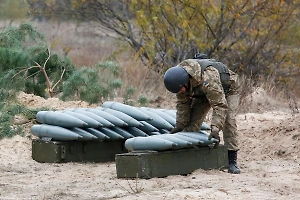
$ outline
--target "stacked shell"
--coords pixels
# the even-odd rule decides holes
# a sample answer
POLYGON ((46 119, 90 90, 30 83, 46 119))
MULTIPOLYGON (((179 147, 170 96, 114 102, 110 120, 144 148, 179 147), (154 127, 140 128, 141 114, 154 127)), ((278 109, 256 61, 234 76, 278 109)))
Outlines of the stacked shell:
POLYGON ((41 124, 32 125, 31 129, 31 133, 36 136, 44 139, 60 141, 89 140, 124 140, 127 151, 144 150, 152 150, 159 151, 171 149, 175 149, 188 148, 194 146, 206 146, 216 142, 213 140, 208 140, 208 134, 206 131, 211 128, 204 122, 199 132, 181 132, 174 134, 169 134, 169 131, 176 125, 176 110, 158 109, 143 107, 135 107, 116 102, 107 101, 103 103, 102 107, 90 108, 69 108, 64 110, 54 111, 39 111, 36 116, 36 120, 41 124))

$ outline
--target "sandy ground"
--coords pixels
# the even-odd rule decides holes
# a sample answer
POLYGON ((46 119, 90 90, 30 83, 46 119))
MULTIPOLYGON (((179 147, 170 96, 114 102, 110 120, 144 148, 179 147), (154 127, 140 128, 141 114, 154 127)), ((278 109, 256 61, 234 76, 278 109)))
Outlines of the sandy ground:
MULTIPOLYGON (((163 178, 141 179, 132 180, 118 179, 116 175, 116 167, 114 162, 102 163, 65 163, 61 164, 39 163, 31 158, 31 139, 27 137, 16 136, 13 138, 0 140, 0 199, 81 199, 91 199, 104 200, 109 199, 140 200, 165 200, 222 199, 226 200, 239 199, 283 200, 287 199, 292 200, 300 199, 300 147, 299 143, 300 135, 300 114, 292 115, 289 110, 284 111, 269 111, 257 113, 238 114, 238 128, 240 133, 241 149, 238 156, 238 163, 243 173, 237 175, 229 174, 225 171, 213 170, 206 171, 199 169, 186 176, 174 175, 163 178)), ((55 99, 44 100, 30 95, 22 94, 20 101, 32 107, 37 106, 41 103, 47 107, 55 107, 59 109, 66 107, 83 107, 90 106, 82 102, 73 102, 65 103, 55 99)))

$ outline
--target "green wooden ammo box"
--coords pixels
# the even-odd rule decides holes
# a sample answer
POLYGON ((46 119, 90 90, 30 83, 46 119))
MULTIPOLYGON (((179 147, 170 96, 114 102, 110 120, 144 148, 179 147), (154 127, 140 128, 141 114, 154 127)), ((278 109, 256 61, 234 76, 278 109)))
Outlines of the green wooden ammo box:
POLYGON ((128 152, 124 147, 124 140, 97 141, 47 141, 40 139, 32 139, 32 157, 35 161, 39 162, 52 163, 77 162, 107 162, 115 160, 115 155, 120 153, 124 153, 128 152))
POLYGON ((167 151, 160 152, 154 151, 139 151, 120 154, 116 154, 116 169, 118 178, 142 178, 165 177, 169 175, 185 175, 191 173, 195 170, 201 168, 206 170, 211 169, 219 169, 228 168, 228 155, 227 150, 224 145, 219 145, 219 148, 205 147, 198 147, 186 149, 167 151))

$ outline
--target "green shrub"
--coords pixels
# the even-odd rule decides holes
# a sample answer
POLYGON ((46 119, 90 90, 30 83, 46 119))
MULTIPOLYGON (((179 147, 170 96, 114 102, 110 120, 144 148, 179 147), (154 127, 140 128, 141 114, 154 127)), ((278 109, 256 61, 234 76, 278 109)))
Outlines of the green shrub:
POLYGON ((110 98, 112 98, 116 95, 118 91, 122 86, 122 82, 120 78, 119 79, 120 73, 120 69, 119 65, 114 62, 110 61, 100 62, 100 63, 93 67, 83 67, 74 71, 70 77, 65 83, 63 87, 63 93, 61 97, 62 100, 69 100, 74 99, 74 96, 81 100, 85 101, 91 104, 94 103, 102 102, 110 98))
POLYGON ((143 96, 140 96, 138 99, 138 104, 139 102, 140 106, 147 106, 148 102, 148 101, 147 97, 143 96))
POLYGON ((124 100, 123 99, 124 102, 122 103, 127 104, 133 106, 134 104, 133 100, 131 98, 134 94, 136 92, 136 88, 134 86, 130 86, 126 88, 125 87, 125 92, 123 94, 123 98, 124 100))

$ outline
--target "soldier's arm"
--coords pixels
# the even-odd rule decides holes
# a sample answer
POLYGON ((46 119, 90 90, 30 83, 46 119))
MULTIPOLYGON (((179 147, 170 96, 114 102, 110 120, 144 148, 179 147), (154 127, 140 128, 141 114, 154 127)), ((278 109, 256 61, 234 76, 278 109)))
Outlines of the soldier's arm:
POLYGON ((177 103, 176 107, 177 111, 176 118, 176 127, 185 127, 188 123, 190 119, 191 105, 192 100, 187 93, 178 93, 177 95, 176 93, 177 99, 177 103))
POLYGON ((203 87, 204 94, 205 93, 208 100, 213 109, 212 117, 211 126, 215 126, 220 130, 222 130, 225 120, 228 107, 228 106, 220 79, 219 74, 219 73, 216 68, 211 67, 207 67, 205 71, 203 73, 203 77, 202 77, 204 82, 202 87, 203 87))

